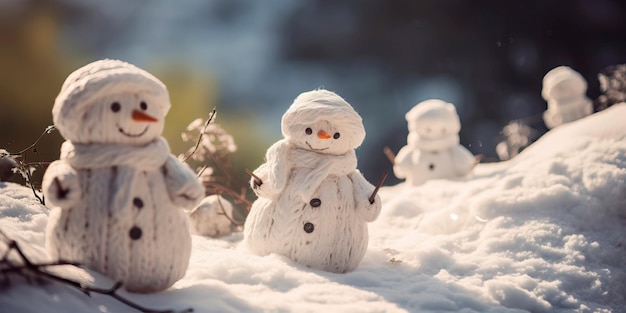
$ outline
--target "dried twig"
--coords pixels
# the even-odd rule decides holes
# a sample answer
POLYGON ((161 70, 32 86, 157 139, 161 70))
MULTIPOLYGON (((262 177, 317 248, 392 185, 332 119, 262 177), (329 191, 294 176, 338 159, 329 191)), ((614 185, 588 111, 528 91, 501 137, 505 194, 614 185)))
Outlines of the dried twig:
POLYGON ((214 108, 211 113, 209 117, 205 123, 200 133, 193 150, 186 156, 183 158, 182 162, 186 162, 198 149, 201 143, 202 138, 205 132, 211 121, 212 121, 216 114, 216 109, 214 108))
POLYGON ((15 155, 21 155, 25 153, 32 148, 33 148, 37 145, 40 140, 44 135, 49 134, 53 131, 57 129, 56 128, 54 125, 50 125, 48 126, 47 126, 37 139, 31 145, 24 149, 14 154, 15 155))
POLYGON ((390 148, 386 146, 387 147, 384 147, 383 151, 386 156, 393 166, 395 163, 395 155, 390 148))
POLYGON ((368 200, 369 200, 370 204, 373 204, 375 200, 376 195, 387 177, 388 173, 389 172, 385 171, 379 181, 375 187, 374 191, 373 191, 368 200))
POLYGON ((0 273, 4 274, 6 278, 9 273, 12 273, 20 275, 29 281, 28 277, 24 271, 27 271, 39 278, 44 277, 48 279, 62 283, 76 288, 88 296, 92 293, 107 295, 128 306, 141 312, 150 313, 185 313, 194 312, 191 307, 181 311, 167 310, 156 310, 144 307, 125 298, 118 293, 123 284, 119 282, 110 288, 100 288, 88 286, 73 280, 45 271, 46 267, 59 266, 73 266, 80 267, 81 265, 77 263, 60 260, 56 262, 40 263, 33 263, 23 252, 16 241, 12 239, 0 230, 0 234, 7 245, 7 250, 0 262, 0 273), (23 264, 16 265, 9 262, 8 258, 10 251, 15 251, 20 257, 23 264))
POLYGON ((19 170, 23 175, 26 180, 26 182, 30 187, 34 195, 41 204, 45 206, 45 200, 43 196, 39 196, 36 191, 32 176, 29 169, 30 165, 39 165, 43 170, 43 166, 49 164, 49 162, 27 162, 27 153, 32 149, 35 154, 37 154, 36 146, 43 136, 52 132, 56 129, 54 125, 48 125, 44 130, 39 136, 32 144, 27 147, 16 153, 9 153, 9 155, 19 157, 17 166, 19 170))
POLYGON ((246 173, 249 175, 254 178, 254 185, 258 187, 260 187, 263 183, 262 179, 256 175, 251 171, 249 169, 245 169, 246 173))
POLYGON ((214 181, 204 182, 204 184, 208 194, 216 194, 220 195, 224 194, 228 195, 232 197, 235 203, 244 205, 247 213, 249 212, 252 204, 246 197, 246 188, 242 187, 239 193, 234 190, 214 181))
POLYGON ((226 213, 225 209, 221 201, 222 194, 216 194, 218 195, 217 200, 219 206, 221 210, 221 214, 225 216, 231 223, 237 226, 241 226, 244 225, 236 221, 226 213))

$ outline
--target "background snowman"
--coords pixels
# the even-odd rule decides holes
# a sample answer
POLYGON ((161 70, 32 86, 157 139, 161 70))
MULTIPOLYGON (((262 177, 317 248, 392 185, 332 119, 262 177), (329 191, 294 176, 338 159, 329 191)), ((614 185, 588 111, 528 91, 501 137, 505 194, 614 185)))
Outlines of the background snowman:
POLYGON ((259 198, 254 203, 244 225, 245 241, 250 250, 260 255, 275 253, 286 256, 299 263, 327 271, 342 273, 355 269, 363 258, 368 244, 367 222, 374 221, 380 213, 381 203, 379 196, 369 200, 374 189, 356 168, 357 164, 355 149, 364 141, 365 133, 361 118, 347 102, 335 93, 325 90, 315 90, 300 94, 283 116, 281 126, 284 139, 277 142, 268 149, 265 162, 254 172, 257 177, 250 181, 259 198))
POLYGON ((476 158, 464 147, 460 145, 459 132, 461 127, 459 117, 453 104, 436 99, 431 99, 422 102, 413 107, 405 116, 408 123, 409 132, 406 144, 398 153, 395 159, 393 168, 395 175, 399 178, 406 178, 407 183, 414 186, 420 185, 430 179, 462 177, 470 173, 477 163, 476 158))
POLYGON ((542 85, 542 96, 547 102, 548 109, 543 113, 543 119, 547 127, 551 128, 583 118, 593 113, 593 104, 591 100, 586 97, 587 83, 580 73, 566 66, 560 66, 551 70, 544 76, 542 85))
POLYGON ((163 129, 165 116, 170 107, 169 95, 163 83, 150 74, 130 64, 116 60, 100 60, 78 69, 67 78, 55 102, 52 112, 55 126, 67 141, 62 145, 60 160, 53 162, 46 171, 43 181, 43 192, 51 210, 46 232, 46 248, 52 258, 78 262, 123 283, 125 289, 134 292, 152 292, 166 289, 185 274, 191 250, 191 242, 186 215, 182 209, 192 208, 204 197, 204 190, 192 171, 172 156, 166 140, 160 136, 163 129))

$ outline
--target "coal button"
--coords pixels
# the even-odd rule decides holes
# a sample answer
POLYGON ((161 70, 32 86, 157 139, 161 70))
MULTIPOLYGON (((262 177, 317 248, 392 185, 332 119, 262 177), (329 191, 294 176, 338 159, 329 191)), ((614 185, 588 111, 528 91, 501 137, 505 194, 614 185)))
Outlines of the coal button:
POLYGON ((304 224, 304 231, 307 233, 312 233, 314 230, 314 225, 312 223, 308 222, 304 224))
POLYGON ((141 228, 137 227, 138 226, 134 226, 130 229, 129 234, 130 238, 134 240, 136 240, 140 239, 142 235, 142 231, 141 228))
POLYGON ((141 209, 144 205, 143 201, 139 198, 137 197, 133 199, 133 203, 137 208, 141 209))
POLYGON ((321 204, 321 200, 317 198, 315 198, 310 201, 310 205, 313 207, 319 207, 321 204))

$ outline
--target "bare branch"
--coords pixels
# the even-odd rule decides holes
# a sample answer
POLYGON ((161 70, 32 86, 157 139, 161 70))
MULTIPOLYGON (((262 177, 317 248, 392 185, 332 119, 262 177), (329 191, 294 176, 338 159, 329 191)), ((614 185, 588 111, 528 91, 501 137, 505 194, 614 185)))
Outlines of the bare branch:
POLYGON ((390 148, 386 146, 387 147, 384 147, 383 151, 386 156, 393 166, 395 163, 395 155, 390 148))
POLYGON ((37 145, 39 141, 44 135, 49 134, 56 129, 54 125, 49 125, 40 135, 34 142, 34 143, 29 146, 26 148, 12 155, 21 155, 37 145))
POLYGON ((221 194, 218 194, 217 200, 218 202, 218 204, 222 212, 222 216, 223 215, 233 224, 237 226, 242 226, 242 224, 236 221, 231 217, 227 214, 221 201, 221 194))
POLYGON ((7 245, 7 250, 0 261, 0 265, 6 265, 0 271, 8 281, 8 274, 11 273, 22 276, 27 282, 31 283, 30 276, 26 275, 25 270, 35 275, 36 278, 44 277, 50 280, 59 282, 70 286, 76 288, 89 297, 92 292, 109 296, 126 305, 141 312, 150 313, 186 313, 193 312, 193 308, 188 308, 181 311, 167 310, 156 310, 144 307, 125 298, 117 292, 122 287, 122 283, 118 282, 110 288, 101 288, 88 286, 67 278, 45 271, 45 268, 55 266, 73 266, 80 267, 80 264, 73 262, 61 260, 55 262, 39 263, 33 263, 23 252, 16 241, 12 239, 0 230, 0 234, 7 245), (23 264, 15 265, 8 262, 8 256, 11 251, 17 252, 23 264))
POLYGON ((194 148, 188 155, 184 157, 182 161, 183 163, 187 161, 198 149, 200 145, 203 136, 208 126, 215 116, 216 114, 216 109, 214 108, 211 113, 209 117, 205 123, 203 128, 196 142, 196 144, 194 148))

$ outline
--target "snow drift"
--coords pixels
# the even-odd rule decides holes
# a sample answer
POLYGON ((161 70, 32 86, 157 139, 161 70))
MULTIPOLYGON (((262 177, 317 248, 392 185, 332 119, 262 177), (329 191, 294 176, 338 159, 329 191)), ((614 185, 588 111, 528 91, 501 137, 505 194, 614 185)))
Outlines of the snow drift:
MULTIPOLYGON (((364 260, 354 272, 339 275, 310 269, 276 255, 261 257, 253 255, 241 246, 241 233, 218 240, 194 235, 192 256, 186 276, 166 292, 148 295, 123 294, 129 298, 149 308, 181 310, 192 306, 196 312, 313 312, 318 311, 357 312, 620 312, 626 308, 626 169, 626 104, 619 104, 578 121, 555 128, 510 161, 478 165, 472 177, 450 180, 431 180, 418 187, 410 187, 405 184, 382 188, 383 209, 380 218, 370 225, 370 244, 364 260)), ((70 287, 56 283, 29 284, 11 275, 11 285, 0 290, 0 312, 134 312, 109 297, 95 295, 90 298, 70 287)), ((37 203, 29 189, 9 183, 0 183, 0 229, 17 240, 32 260, 41 261, 46 259, 43 243, 48 210, 37 203)), ((113 285, 111 281, 93 272, 67 267, 58 269, 60 273, 90 284, 106 287, 113 285)), ((5 244, 0 244, 0 253, 7 249, 5 244)))

